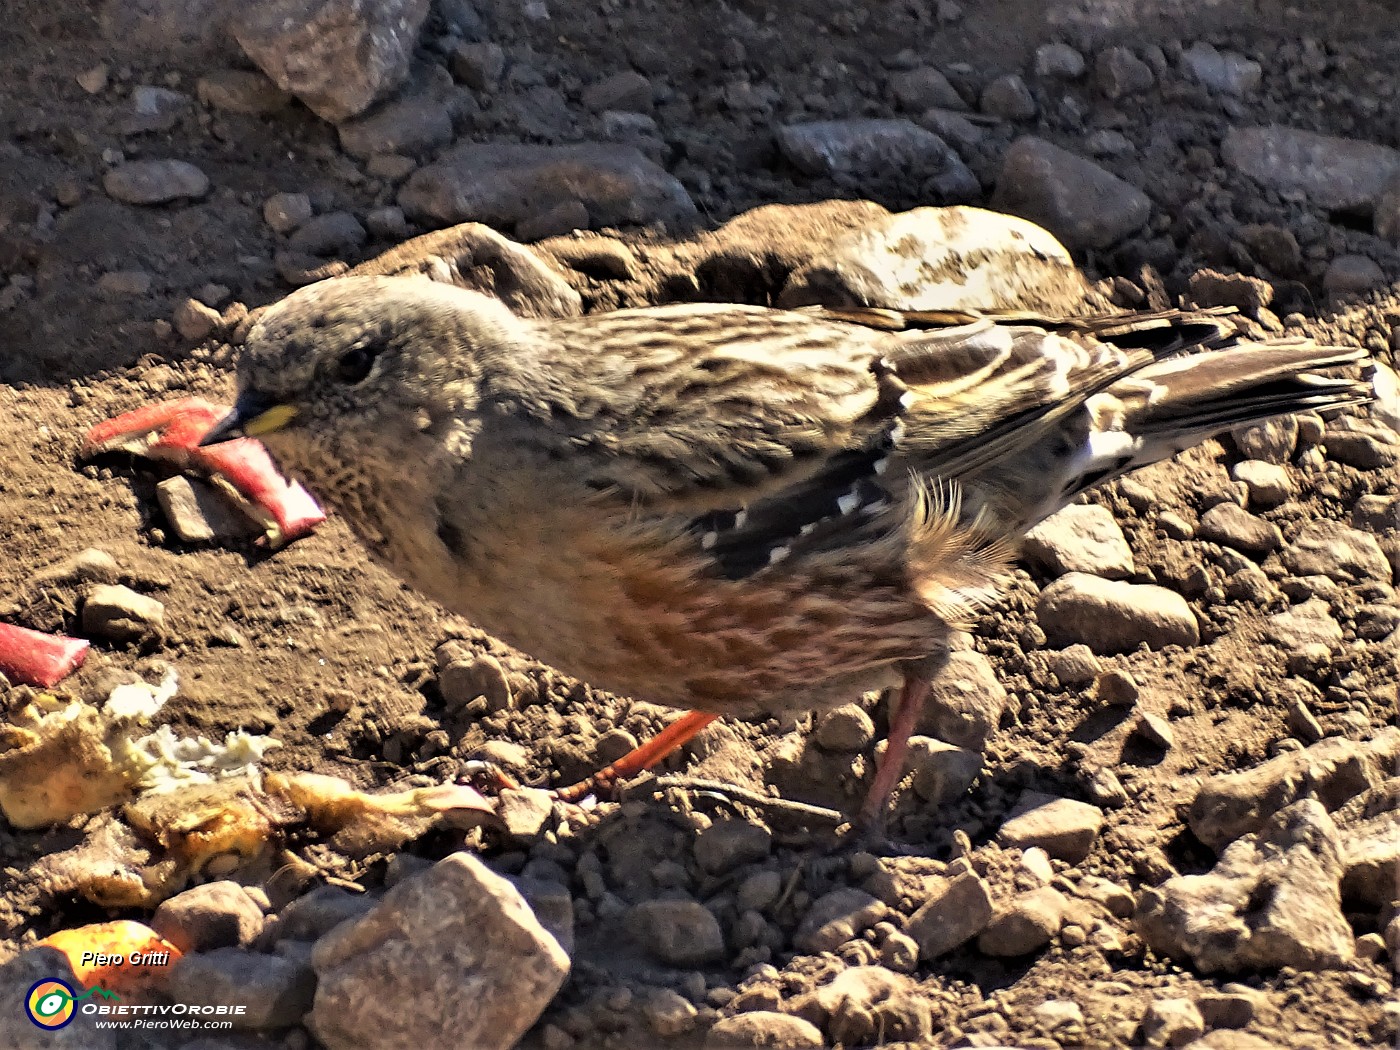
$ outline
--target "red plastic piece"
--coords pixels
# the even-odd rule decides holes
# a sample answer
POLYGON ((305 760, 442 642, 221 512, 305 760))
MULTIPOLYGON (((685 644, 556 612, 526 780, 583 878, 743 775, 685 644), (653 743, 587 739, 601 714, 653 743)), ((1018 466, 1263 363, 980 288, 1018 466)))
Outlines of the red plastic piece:
POLYGON ((48 688, 55 685, 82 664, 90 645, 87 640, 49 634, 6 623, 0 623, 0 671, 13 682, 48 688))

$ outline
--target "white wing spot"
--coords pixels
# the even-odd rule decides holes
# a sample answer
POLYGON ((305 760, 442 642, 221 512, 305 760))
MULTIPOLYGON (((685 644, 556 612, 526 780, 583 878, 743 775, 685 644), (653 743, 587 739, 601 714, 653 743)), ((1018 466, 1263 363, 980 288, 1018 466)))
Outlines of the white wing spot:
POLYGON ((779 563, 788 557, 791 553, 791 548, 786 546, 780 546, 772 549, 769 554, 768 564, 771 565, 779 563))
POLYGON ((855 510, 860 504, 860 498, 854 491, 839 498, 837 504, 840 513, 844 514, 848 514, 855 510))
POLYGON ((799 535, 803 537, 808 535, 816 529, 818 522, 812 522, 802 526, 799 530, 799 535))
POLYGON ((735 516, 732 528, 737 529, 743 528, 747 520, 747 511, 741 510, 735 516))
POLYGON ((903 421, 901 420, 894 423, 889 432, 889 438, 892 444, 897 444, 904 439, 905 433, 905 427, 903 421))
POLYGON ((876 475, 882 475, 888 470, 888 457, 882 457, 874 462, 873 466, 873 470, 876 475))
POLYGON ((907 391, 900 396, 899 403, 901 409, 907 410, 912 406, 916 399, 916 395, 911 391, 907 391))
POLYGON ((708 550, 714 547, 717 542, 718 533, 712 530, 705 533, 701 539, 701 546, 703 550, 708 550))

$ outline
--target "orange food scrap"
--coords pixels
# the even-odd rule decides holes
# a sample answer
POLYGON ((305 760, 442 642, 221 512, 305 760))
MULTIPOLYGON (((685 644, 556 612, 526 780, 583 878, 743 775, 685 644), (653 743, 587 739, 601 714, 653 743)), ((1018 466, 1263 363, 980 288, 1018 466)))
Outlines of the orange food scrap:
POLYGON ((65 954, 78 981, 86 988, 99 986, 116 993, 124 999, 141 1000, 165 985, 171 966, 182 956, 179 950, 144 924, 130 920, 116 920, 56 932, 38 943, 43 946, 53 947, 65 954))

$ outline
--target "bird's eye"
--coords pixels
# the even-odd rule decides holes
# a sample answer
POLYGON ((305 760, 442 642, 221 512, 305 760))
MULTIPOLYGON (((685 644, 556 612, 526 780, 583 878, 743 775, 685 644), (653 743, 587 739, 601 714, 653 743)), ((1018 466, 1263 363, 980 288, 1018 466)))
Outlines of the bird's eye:
POLYGON ((373 344, 356 345, 343 354, 336 363, 336 377, 341 381, 348 384, 356 384, 362 381, 369 375, 380 348, 373 344))

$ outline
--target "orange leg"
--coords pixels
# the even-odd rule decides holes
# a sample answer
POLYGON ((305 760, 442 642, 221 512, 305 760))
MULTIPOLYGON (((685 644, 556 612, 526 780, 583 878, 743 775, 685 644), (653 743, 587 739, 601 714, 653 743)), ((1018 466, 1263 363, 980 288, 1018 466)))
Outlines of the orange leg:
POLYGON ((886 750, 860 811, 858 821, 863 828, 877 827, 883 819, 889 796, 903 774, 908 748, 908 741, 918 721, 918 716, 930 692, 930 682, 925 678, 906 674, 895 713, 886 740, 886 750))
POLYGON ((719 716, 709 712, 689 711, 671 724, 654 738, 639 746, 610 765, 577 783, 557 790, 554 795, 565 801, 575 802, 601 787, 607 787, 651 768, 678 748, 692 739, 719 716))

